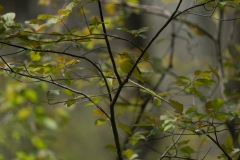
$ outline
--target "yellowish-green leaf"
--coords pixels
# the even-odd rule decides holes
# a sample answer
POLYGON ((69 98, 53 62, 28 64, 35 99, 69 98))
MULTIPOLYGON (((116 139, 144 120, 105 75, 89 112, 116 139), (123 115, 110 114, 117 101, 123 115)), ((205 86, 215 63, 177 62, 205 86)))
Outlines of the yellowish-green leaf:
POLYGON ((38 100, 38 96, 36 92, 36 91, 30 89, 26 89, 25 91, 24 89, 24 95, 33 102, 36 102, 38 100))
POLYGON ((60 17, 67 16, 68 16, 68 15, 71 11, 72 10, 64 9, 60 9, 58 10, 58 14, 60 17))
POLYGON ((34 146, 37 148, 42 149, 46 147, 45 143, 39 138, 39 137, 35 136, 31 138, 31 142, 33 145, 34 146))
POLYGON ((133 150, 129 149, 123 151, 123 155, 127 157, 129 160, 133 155, 134 154, 133 150))
POLYGON ((116 147, 114 145, 108 144, 110 145, 105 145, 107 146, 103 147, 109 150, 114 151, 114 152, 117 151, 116 147))
POLYGON ((170 123, 171 124, 169 124, 165 126, 164 127, 164 131, 166 131, 172 128, 174 129, 175 127, 175 125, 170 123))
POLYGON ((64 63, 65 62, 65 58, 60 56, 57 56, 56 59, 57 62, 60 63, 64 63))
POLYGON ((98 119, 95 121, 95 125, 101 125, 106 123, 106 120, 104 119, 98 119))
POLYGON ((30 54, 31 61, 39 61, 41 58, 40 53, 38 52, 31 51, 30 54))
POLYGON ((170 96, 172 94, 169 92, 161 92, 163 93, 159 93, 158 96, 163 97, 170 96))
POLYGON ((147 140, 145 136, 143 135, 133 135, 129 140, 129 142, 132 146, 137 145, 135 144, 139 141, 146 141, 147 140))
POLYGON ((76 100, 72 98, 68 99, 64 104, 68 106, 66 107, 69 107, 76 103, 76 100))
POLYGON ((179 101, 175 101, 171 99, 170 98, 169 102, 176 110, 177 112, 182 113, 183 112, 183 108, 185 108, 182 106, 184 105, 178 102, 179 101))
POLYGON ((0 15, 4 9, 4 7, 0 5, 0 15))
POLYGON ((115 4, 108 3, 110 4, 105 4, 105 8, 108 14, 110 15, 114 15, 116 13, 115 4))
POLYGON ((69 66, 74 65, 80 62, 80 60, 74 59, 71 60, 66 63, 66 66, 69 66))
POLYGON ((85 107, 92 106, 96 106, 94 105, 101 101, 103 100, 100 98, 93 98, 92 101, 94 102, 90 102, 86 104, 85 103, 85 107))
POLYGON ((41 14, 39 15, 38 15, 37 19, 39 19, 43 20, 53 18, 58 18, 56 16, 48 14, 41 14))
POLYGON ((215 98, 217 99, 213 99, 209 101, 205 104, 205 106, 207 113, 210 113, 208 114, 218 112, 219 109, 224 105, 225 101, 224 100, 220 98, 215 98))
POLYGON ((156 97, 154 97, 154 103, 158 106, 160 106, 162 103, 161 99, 160 99, 156 97))
POLYGON ((120 128, 130 135, 132 134, 132 132, 130 128, 124 124, 119 122, 118 125, 119 129, 120 128))
POLYGON ((31 112, 31 108, 30 107, 27 107, 20 109, 17 114, 17 117, 21 120, 25 119, 29 116, 31 112))
POLYGON ((106 116, 101 110, 97 109, 93 110, 92 109, 92 114, 97 116, 101 116, 106 117, 106 116))

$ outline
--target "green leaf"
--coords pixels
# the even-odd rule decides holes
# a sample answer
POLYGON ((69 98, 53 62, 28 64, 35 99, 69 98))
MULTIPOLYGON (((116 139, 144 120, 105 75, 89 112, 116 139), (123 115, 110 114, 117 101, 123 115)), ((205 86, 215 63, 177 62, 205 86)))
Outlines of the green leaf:
POLYGON ((67 95, 74 96, 74 93, 71 91, 67 89, 61 89, 61 92, 65 93, 67 95))
POLYGON ((179 80, 186 80, 190 82, 191 80, 188 78, 184 76, 180 76, 176 79, 179 80))
POLYGON ((169 92, 162 92, 158 94, 158 96, 163 97, 170 96, 172 94, 169 92))
POLYGON ((48 101, 54 100, 56 96, 60 95, 59 94, 59 90, 51 90, 47 92, 47 97, 48 101))
POLYGON ((218 7, 221 9, 223 9, 225 6, 227 2, 218 2, 218 7))
POLYGON ((110 144, 108 145, 107 145, 103 148, 105 148, 112 151, 116 152, 117 151, 116 146, 110 144))
POLYGON ((193 152, 194 154, 194 151, 191 147, 187 146, 183 147, 180 149, 181 152, 190 156, 193 152))
POLYGON ((197 76, 202 72, 199 70, 197 70, 194 72, 195 76, 197 76))
POLYGON ((198 80, 197 78, 194 82, 194 85, 197 86, 208 86, 211 85, 209 86, 213 85, 214 81, 215 80, 209 79, 204 79, 200 78, 198 80))
POLYGON ((150 131, 150 135, 154 135, 158 132, 162 130, 159 128, 155 128, 150 131))
POLYGON ((182 145, 189 144, 187 143, 191 141, 189 140, 185 140, 177 143, 178 147, 181 147, 182 145))
POLYGON ((26 89, 24 92, 24 95, 33 102, 37 102, 38 98, 38 96, 36 92, 36 91, 30 89, 26 89))
POLYGON ((154 103, 158 106, 160 106, 162 103, 161 99, 160 99, 156 97, 154 97, 154 103))
POLYGON ((136 143, 139 141, 143 141, 141 140, 146 141, 147 140, 145 136, 143 135, 134 135, 129 139, 129 143, 133 146, 137 144, 136 143))
POLYGON ((66 104, 68 108, 69 107, 76 103, 76 100, 72 98, 68 99, 64 104, 65 106, 66 104))
POLYGON ((132 125, 134 126, 152 126, 152 124, 148 124, 148 123, 144 121, 137 124, 132 125))
POLYGON ((175 125, 170 123, 171 124, 169 124, 163 127, 165 128, 162 130, 166 131, 172 128, 174 129, 175 127, 175 125))
POLYGON ((122 28, 117 28, 117 30, 121 30, 126 32, 131 33, 131 31, 124 27, 122 28))
POLYGON ((155 92, 151 90, 147 89, 149 90, 143 89, 141 87, 140 91, 143 92, 148 93, 154 96, 155 92))
POLYGON ((11 12, 9 13, 7 13, 3 15, 2 16, 5 21, 9 21, 14 19, 16 15, 15 13, 11 12))
POLYGON ((130 128, 124 124, 120 122, 118 124, 119 129, 120 128, 130 135, 132 134, 132 132, 130 128))
POLYGON ((205 104, 205 106, 207 113, 210 113, 208 114, 213 113, 219 112, 217 111, 224 105, 225 101, 224 100, 220 98, 215 98, 217 99, 213 99, 209 101, 205 104))
POLYGON ((34 146, 37 148, 41 149, 46 147, 45 143, 39 138, 39 137, 35 136, 31 138, 31 142, 33 145, 34 146))
POLYGON ((73 81, 71 76, 67 75, 65 75, 65 79, 66 77, 65 82, 69 87, 72 83, 72 81, 73 81))
POLYGON ((180 103, 171 99, 170 98, 169 102, 176 110, 177 112, 182 113, 183 112, 183 108, 184 108, 183 104, 180 103))
POLYGON ((52 130, 56 130, 58 127, 58 126, 57 122, 53 119, 49 117, 45 117, 43 120, 43 123, 45 127, 52 130))

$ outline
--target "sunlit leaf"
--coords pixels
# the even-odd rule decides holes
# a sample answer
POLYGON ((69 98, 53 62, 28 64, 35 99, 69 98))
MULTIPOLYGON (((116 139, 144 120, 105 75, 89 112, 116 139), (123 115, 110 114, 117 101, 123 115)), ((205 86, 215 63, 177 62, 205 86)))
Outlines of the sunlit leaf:
POLYGON ((38 52, 31 51, 30 56, 31 60, 34 61, 39 61, 41 58, 40 53, 38 52))
POLYGON ((123 155, 126 156, 129 160, 131 158, 134 153, 133 151, 134 150, 128 149, 123 151, 123 155))

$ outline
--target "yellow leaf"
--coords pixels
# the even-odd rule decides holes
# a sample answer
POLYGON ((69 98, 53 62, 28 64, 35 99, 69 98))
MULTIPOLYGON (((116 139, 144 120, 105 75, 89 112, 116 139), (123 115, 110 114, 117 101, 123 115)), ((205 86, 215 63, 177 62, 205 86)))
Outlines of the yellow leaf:
POLYGON ((64 57, 63 57, 57 56, 59 57, 56 57, 57 62, 60 63, 64 63, 65 61, 64 57))
POLYGON ((113 4, 109 4, 111 3, 107 4, 106 3, 105 8, 108 14, 113 15, 116 13, 115 10, 115 5, 113 4))
POLYGON ((6 67, 5 63, 1 62, 0 61, 0 65, 3 69, 4 68, 6 67))
POLYGON ((31 111, 31 108, 27 107, 28 108, 22 108, 19 112, 18 110, 17 117, 22 120, 27 118, 29 115, 31 111))
POLYGON ((40 53, 38 52, 31 51, 30 53, 30 57, 32 61, 39 61, 41 58, 40 53))

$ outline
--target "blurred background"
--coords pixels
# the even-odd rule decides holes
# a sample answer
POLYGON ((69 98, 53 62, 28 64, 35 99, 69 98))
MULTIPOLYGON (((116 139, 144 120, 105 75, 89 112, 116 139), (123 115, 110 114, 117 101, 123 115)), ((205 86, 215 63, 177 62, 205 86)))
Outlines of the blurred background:
MULTIPOLYGON (((96 121, 101 115, 97 112, 97 108, 93 106, 84 106, 85 102, 80 102, 69 107, 61 101, 70 96, 66 93, 58 96, 59 101, 47 102, 46 93, 50 90, 60 88, 43 82, 35 83, 17 80, 13 75, 1 74, 0 95, 0 160, 86 160, 91 159, 106 160, 115 159, 116 155, 112 150, 114 141, 109 121, 102 125, 96 125, 96 121)), ((202 7, 188 11, 190 13, 179 17, 198 26, 211 35, 207 35, 192 25, 187 25, 174 20, 159 36, 148 51, 150 62, 139 64, 140 69, 144 74, 144 78, 147 82, 147 87, 157 86, 156 92, 167 92, 176 93, 183 88, 174 84, 176 77, 182 75, 193 78, 194 70, 208 70, 210 65, 213 69, 218 67, 218 58, 215 43, 212 38, 218 37, 219 21, 204 15, 210 15, 212 11, 207 11, 202 7), (161 76, 170 70, 164 77, 161 76)), ((164 24, 171 13, 175 10, 178 0, 140 0, 138 5, 148 6, 150 11, 134 9, 125 5, 123 1, 112 1, 115 5, 107 1, 102 1, 107 23, 108 34, 116 35, 132 41, 143 49, 156 33, 164 24), (136 37, 118 28, 136 29, 152 26, 149 31, 143 33, 147 38, 136 37), (154 7, 165 11, 153 12, 154 7)), ((0 5, 4 7, 2 15, 11 12, 16 14, 14 21, 22 25, 27 25, 29 21, 37 18, 39 14, 48 14, 57 15, 59 9, 66 7, 72 1, 66 0, 10 0, 6 1, 0 0, 0 5)), ((86 18, 89 23, 94 17, 99 15, 97 2, 81 1, 82 6, 75 7, 69 17, 64 20, 64 24, 60 23, 42 29, 43 32, 56 32, 63 33, 74 28, 80 29, 81 33, 86 33, 86 18), (83 7, 85 14, 84 18, 83 7)), ((130 126, 134 123, 140 109, 139 105, 148 95, 132 87, 123 90, 116 107, 116 119, 130 126), (136 99, 136 95, 140 95, 140 99, 136 99), (124 102, 132 102, 131 105, 124 102)), ((58 44, 52 47, 59 51, 68 50, 71 54, 82 55, 99 47, 99 49, 86 56, 102 66, 106 72, 112 72, 104 40, 96 40, 91 42, 84 43, 80 48, 74 47, 68 49, 69 43, 58 44)), ((164 134, 159 133, 149 139, 153 140, 139 142, 135 149, 143 160, 157 159, 164 151, 167 143, 172 144, 171 138, 157 139, 164 134)), ((227 21, 222 23, 221 51, 225 52, 230 43, 237 44, 239 40, 238 31, 238 21, 227 21), (230 27, 235 23, 235 28, 230 27), (235 31, 231 35, 231 29, 235 31)), ((70 75, 80 79, 73 82, 72 87, 90 95, 102 94, 105 90, 98 83, 100 79, 84 79, 77 75, 70 75)), ((115 60, 119 61, 118 53, 126 51, 137 57, 140 53, 135 46, 126 41, 112 38, 110 42, 115 60)), ((194 138, 201 143, 196 144, 194 149, 198 151, 195 156, 203 155, 214 145, 204 137, 184 136, 186 140, 192 139, 191 144, 195 145, 194 138)), ((159 108, 150 100, 143 111, 159 120, 163 108, 172 112, 174 110, 164 103, 159 108)), ((184 104, 187 108, 195 104, 202 110, 202 101, 187 94, 179 94, 174 98, 184 104)), ((94 74, 93 68, 87 62, 81 62, 78 66, 78 72, 81 77, 86 77, 94 74)), ((17 54, 8 57, 9 62, 27 63, 28 57, 24 54, 17 54)), ((0 51, 0 55, 15 52, 20 50, 12 47, 3 47, 0 51)), ((182 11, 194 5, 195 1, 190 0, 183 2, 179 10, 182 11)), ((239 13, 227 8, 224 13, 224 18, 232 18, 239 13)), ((218 137, 229 137, 220 140, 228 142, 231 138, 227 132, 221 132, 218 137)), ((225 81, 230 88, 236 88, 239 84, 235 81, 225 81)), ((211 97, 222 97, 221 88, 217 88, 211 97)), ((100 103, 103 108, 109 112, 109 103, 104 101, 100 103)), ((127 138, 125 133, 119 129, 122 144, 127 138)), ((211 159, 219 149, 212 149, 207 159, 211 159)), ((151 127, 138 127, 135 132, 143 132, 151 127)), ((220 11, 216 10, 211 17, 220 18, 220 11)), ((202 89, 203 94, 210 94, 212 90, 202 89)), ((125 1, 132 3, 137 1, 125 1)))

